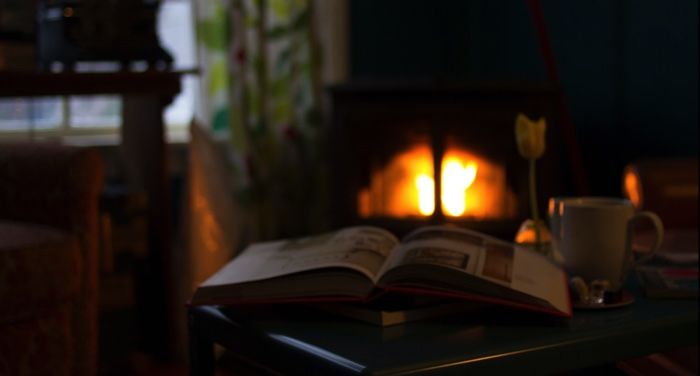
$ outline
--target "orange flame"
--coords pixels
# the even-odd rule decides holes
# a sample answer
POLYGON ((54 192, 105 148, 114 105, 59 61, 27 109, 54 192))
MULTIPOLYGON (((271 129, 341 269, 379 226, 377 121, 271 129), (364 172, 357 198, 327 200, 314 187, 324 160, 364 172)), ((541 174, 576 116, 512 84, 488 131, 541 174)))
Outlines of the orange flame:
MULTIPOLYGON (((459 216, 465 213, 466 209, 465 191, 472 185, 477 175, 478 166, 475 162, 470 161, 465 164, 459 158, 451 157, 443 162, 441 179, 442 178, 441 200, 445 213, 451 216, 459 216)), ((416 188, 418 192, 418 205, 420 214, 427 216, 431 215, 434 211, 434 194, 435 190, 433 177, 426 174, 421 174, 416 177, 416 188)))
POLYGON ((426 174, 421 174, 416 177, 416 188, 418 192, 418 208, 421 215, 425 216, 429 216, 433 214, 435 208, 434 193, 435 190, 434 185, 434 179, 430 176, 426 174))
MULTIPOLYGON (((425 217, 433 215, 435 208, 435 184, 432 166, 433 162, 432 152, 427 145, 419 145, 398 154, 379 170, 374 170, 371 175, 370 184, 358 194, 358 212, 362 217, 381 216, 405 217, 420 216, 425 217)), ((441 193, 442 211, 446 216, 459 217, 493 218, 511 215, 515 208, 512 195, 506 188, 504 169, 461 149, 448 148, 443 159, 441 170, 441 193)))
POLYGON ((477 175, 478 166, 475 162, 471 161, 464 163, 456 157, 452 157, 443 161, 441 180, 442 178, 441 197, 443 208, 446 214, 452 216, 460 216, 466 212, 466 190, 469 189, 475 180, 477 175))

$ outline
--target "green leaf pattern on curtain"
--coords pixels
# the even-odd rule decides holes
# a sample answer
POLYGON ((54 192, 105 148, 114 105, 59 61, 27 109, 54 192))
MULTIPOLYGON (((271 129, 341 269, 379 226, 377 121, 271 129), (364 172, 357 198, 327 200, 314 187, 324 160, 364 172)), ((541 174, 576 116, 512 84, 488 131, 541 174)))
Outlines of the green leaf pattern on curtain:
POLYGON ((229 22, 227 11, 222 0, 194 0, 197 12, 197 19, 196 26, 200 65, 202 70, 203 81, 206 88, 204 104, 211 120, 211 129, 218 132, 224 131, 229 128, 228 88, 229 76, 228 68, 229 22))
POLYGON ((199 10, 198 32, 201 48, 205 51, 207 65, 203 68, 208 82, 209 110, 212 114, 212 130, 222 130, 221 122, 227 122, 232 156, 236 168, 235 175, 239 190, 235 192, 241 204, 250 211, 248 215, 256 217, 255 238, 264 238, 295 235, 313 230, 318 216, 313 215, 322 211, 325 189, 321 149, 319 61, 312 24, 312 0, 196 0, 199 10))

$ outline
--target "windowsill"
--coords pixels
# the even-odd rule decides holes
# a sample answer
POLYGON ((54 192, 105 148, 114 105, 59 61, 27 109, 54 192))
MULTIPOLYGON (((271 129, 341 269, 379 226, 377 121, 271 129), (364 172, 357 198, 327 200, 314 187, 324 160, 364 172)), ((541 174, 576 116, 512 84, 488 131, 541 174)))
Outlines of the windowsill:
MULTIPOLYGON (((117 129, 112 129, 108 130, 102 130, 94 132, 84 132, 69 134, 62 134, 54 132, 35 132, 32 137, 26 132, 14 132, 0 133, 0 141, 27 141, 32 140, 39 141, 46 140, 60 141, 65 144, 79 146, 95 146, 102 147, 117 146, 121 143, 121 138, 117 129)), ((188 128, 184 127, 175 127, 166 131, 166 141, 168 145, 185 145, 189 143, 190 136, 188 128)))

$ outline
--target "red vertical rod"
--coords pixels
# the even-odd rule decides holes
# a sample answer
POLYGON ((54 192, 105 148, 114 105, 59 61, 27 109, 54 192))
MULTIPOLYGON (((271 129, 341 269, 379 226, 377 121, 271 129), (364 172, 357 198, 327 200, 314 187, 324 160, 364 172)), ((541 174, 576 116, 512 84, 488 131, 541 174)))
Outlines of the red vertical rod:
POLYGON ((548 78, 560 86, 558 98, 558 102, 563 128, 564 141, 566 141, 569 160, 571 165, 574 181, 579 195, 589 195, 589 188, 585 170, 582 160, 579 146, 577 142, 573 119, 563 91, 559 77, 553 52, 548 35, 541 7, 539 0, 528 0, 528 5, 536 30, 541 53, 545 62, 548 78))

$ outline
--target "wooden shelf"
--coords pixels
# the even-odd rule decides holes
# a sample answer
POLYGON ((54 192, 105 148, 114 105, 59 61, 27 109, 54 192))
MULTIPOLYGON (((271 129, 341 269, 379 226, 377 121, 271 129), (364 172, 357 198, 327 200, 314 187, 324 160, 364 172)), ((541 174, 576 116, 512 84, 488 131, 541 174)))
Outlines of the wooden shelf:
POLYGON ((0 97, 43 96, 78 95, 117 94, 142 94, 155 95, 163 97, 173 97, 180 92, 180 77, 187 72, 170 71, 164 72, 153 71, 143 72, 86 73, 45 73, 0 71, 0 97))

